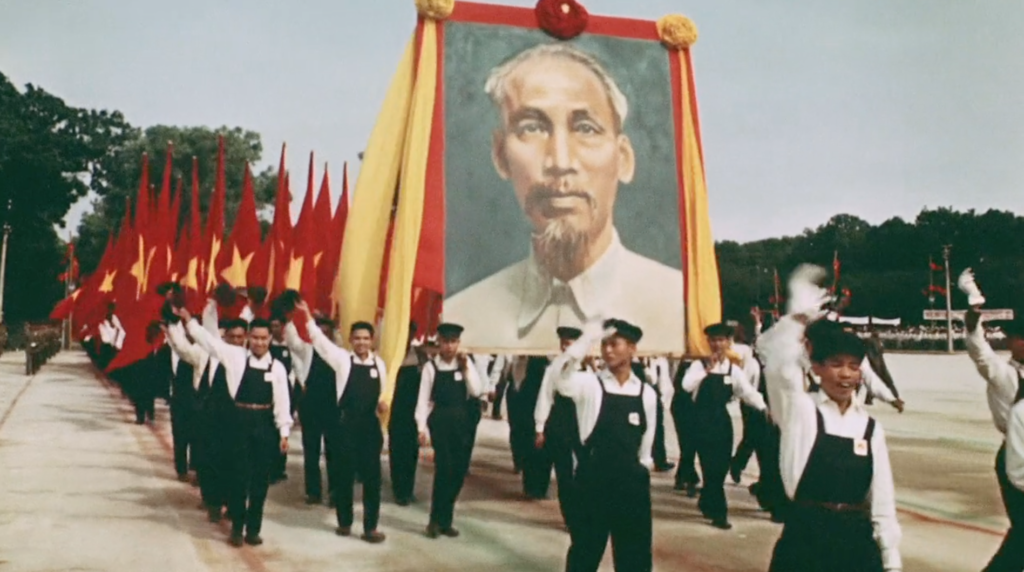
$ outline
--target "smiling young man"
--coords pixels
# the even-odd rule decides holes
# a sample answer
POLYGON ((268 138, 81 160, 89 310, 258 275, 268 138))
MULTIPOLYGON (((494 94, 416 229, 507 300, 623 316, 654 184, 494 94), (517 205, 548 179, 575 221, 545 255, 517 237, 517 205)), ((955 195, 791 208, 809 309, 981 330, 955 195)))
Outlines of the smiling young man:
POLYGON ((571 399, 576 406, 577 419, 582 443, 574 480, 575 512, 571 529, 571 544, 567 557, 566 572, 594 572, 598 569, 610 537, 612 541, 614 566, 617 572, 649 572, 652 567, 652 523, 650 485, 650 471, 653 467, 652 448, 654 440, 657 396, 655 390, 635 375, 631 367, 637 344, 644 335, 640 328, 625 321, 614 319, 586 324, 581 337, 552 362, 550 371, 555 391, 571 399), (592 346, 599 341, 605 368, 596 373, 580 370, 580 366, 592 346))
POLYGON ((969 269, 960 276, 959 286, 968 296, 971 307, 965 318, 968 351, 980 375, 987 381, 987 399, 995 426, 1006 438, 996 457, 996 470, 1005 509, 1010 521, 1010 527, 1000 548, 985 568, 985 572, 996 572, 1024 570, 1024 364, 1024 318, 1001 324, 1011 354, 1009 360, 995 352, 985 338, 985 330, 981 325, 981 308, 984 298, 974 281, 973 273, 969 269))
POLYGON ((186 309, 179 308, 174 311, 186 324, 188 334, 213 358, 219 361, 224 371, 224 379, 235 409, 229 414, 235 425, 231 429, 234 467, 228 501, 232 524, 230 543, 238 548, 244 542, 253 546, 262 544, 261 532, 264 506, 274 463, 279 452, 286 452, 288 448, 288 437, 292 423, 287 376, 283 365, 272 357, 269 351, 271 338, 269 321, 257 318, 248 324, 248 349, 221 340, 194 321, 186 309))
POLYGON ((693 396, 694 436, 704 479, 704 487, 701 491, 699 505, 701 512, 717 528, 727 530, 733 528, 728 521, 728 510, 724 488, 724 483, 730 467, 733 443, 733 425, 726 405, 735 398, 763 414, 766 410, 765 399, 756 389, 753 370, 744 357, 738 354, 732 347, 733 328, 725 324, 715 324, 707 327, 705 331, 712 353, 710 357, 692 364, 683 378, 682 390, 693 396))
POLYGON ((827 292, 817 284, 826 276, 822 268, 803 266, 794 273, 790 283, 789 313, 759 339, 758 348, 765 361, 765 375, 773 416, 781 432, 781 473, 787 496, 793 500, 786 513, 785 526, 773 554, 770 572, 890 572, 903 570, 899 550, 901 531, 896 518, 893 478, 885 437, 880 425, 867 412, 855 395, 861 383, 865 344, 855 335, 835 328, 816 336, 810 354, 811 367, 820 380, 820 392, 808 393, 805 388, 804 362, 807 358, 804 336, 807 324, 823 318, 827 292))
POLYGON ((380 400, 387 374, 383 360, 373 353, 375 328, 367 322, 355 322, 350 329, 349 342, 352 348, 351 352, 338 346, 319 328, 310 316, 308 307, 304 301, 295 305, 300 314, 308 319, 307 326, 315 353, 335 371, 336 418, 327 428, 330 470, 334 476, 332 494, 335 502, 337 522, 336 533, 340 536, 350 536, 353 520, 353 491, 356 473, 360 476, 363 490, 363 539, 371 544, 385 541, 385 535, 377 530, 380 510, 381 476, 380 457, 383 445, 383 435, 379 415, 387 412, 387 405, 380 400))
POLYGON ((442 323, 437 327, 438 343, 438 356, 427 361, 422 370, 416 413, 420 446, 433 445, 435 456, 435 470, 429 523, 425 534, 430 538, 459 536, 459 531, 452 526, 455 503, 461 491, 469 464, 471 425, 466 402, 481 395, 482 387, 477 370, 459 350, 463 326, 451 323, 442 323))

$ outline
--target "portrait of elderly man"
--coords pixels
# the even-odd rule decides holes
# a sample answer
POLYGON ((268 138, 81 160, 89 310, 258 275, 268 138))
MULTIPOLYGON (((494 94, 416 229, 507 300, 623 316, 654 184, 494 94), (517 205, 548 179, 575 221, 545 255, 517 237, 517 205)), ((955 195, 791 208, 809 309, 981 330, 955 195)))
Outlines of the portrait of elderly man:
MULTIPOLYGON (((532 228, 530 256, 454 294, 444 302, 444 317, 459 320, 471 334, 465 342, 473 347, 545 350, 557 347, 557 327, 578 327, 596 318, 614 316, 643 327, 648 350, 677 351, 683 348, 683 272, 625 248, 613 221, 618 193, 653 193, 654 189, 630 188, 637 165, 633 144, 625 132, 629 103, 616 81, 594 56, 566 44, 544 44, 526 49, 492 70, 484 88, 500 116, 491 144, 493 165, 500 177, 511 185, 517 202, 532 228)), ((645 165, 649 168, 676 168, 672 165, 645 165)), ((637 219, 629 224, 652 224, 637 219)))

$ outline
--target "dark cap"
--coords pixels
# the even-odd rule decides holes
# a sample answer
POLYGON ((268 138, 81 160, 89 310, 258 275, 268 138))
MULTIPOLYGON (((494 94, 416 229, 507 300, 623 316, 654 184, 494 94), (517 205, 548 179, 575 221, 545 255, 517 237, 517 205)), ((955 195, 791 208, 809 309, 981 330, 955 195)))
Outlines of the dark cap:
POLYGON ((814 363, 821 363, 838 356, 849 356, 861 362, 866 356, 866 344, 855 334, 838 329, 816 336, 812 341, 811 358, 814 363))
POLYGON ((437 333, 439 337, 450 339, 459 339, 464 329, 464 327, 460 325, 451 323, 442 323, 437 328, 437 333))
POLYGON ((718 323, 707 326, 704 330, 705 335, 709 337, 723 337, 728 338, 733 336, 734 332, 734 328, 726 323, 718 323))
POLYGON ((580 329, 572 327, 559 327, 556 331, 558 338, 564 340, 575 340, 579 339, 582 335, 582 331, 580 329))
POLYGON ((336 327, 335 322, 331 319, 325 316, 319 315, 314 316, 314 321, 317 326, 328 326, 332 329, 336 327))
POLYGON ((609 319, 604 322, 604 328, 614 328, 616 331, 616 335, 632 343, 636 344, 642 339, 643 335, 642 329, 637 326, 623 320, 617 319, 609 319))

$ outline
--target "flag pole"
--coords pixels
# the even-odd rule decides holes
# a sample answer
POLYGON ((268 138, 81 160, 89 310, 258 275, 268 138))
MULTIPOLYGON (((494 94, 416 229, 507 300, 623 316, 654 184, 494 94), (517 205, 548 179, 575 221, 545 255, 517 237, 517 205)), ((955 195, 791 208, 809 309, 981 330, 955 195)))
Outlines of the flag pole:
POLYGON ((943 245, 943 254, 945 265, 946 297, 947 323, 947 351, 952 354, 954 351, 954 346, 952 326, 951 280, 950 271, 950 253, 951 245, 943 245))
POLYGON ((3 309, 4 305, 4 296, 6 272, 7 251, 9 236, 11 232, 10 215, 12 208, 12 200, 9 198, 7 206, 7 214, 4 218, 2 246, 0 246, 0 324, 4 323, 3 309))
MULTIPOLYGON (((72 269, 72 262, 74 254, 72 249, 69 256, 67 256, 64 285, 64 296, 66 299, 70 292, 70 285, 72 269)), ((68 316, 62 320, 62 350, 68 350, 70 345, 70 337, 69 333, 70 327, 68 316)), ((68 244, 72 244, 72 237, 69 231, 68 244)))

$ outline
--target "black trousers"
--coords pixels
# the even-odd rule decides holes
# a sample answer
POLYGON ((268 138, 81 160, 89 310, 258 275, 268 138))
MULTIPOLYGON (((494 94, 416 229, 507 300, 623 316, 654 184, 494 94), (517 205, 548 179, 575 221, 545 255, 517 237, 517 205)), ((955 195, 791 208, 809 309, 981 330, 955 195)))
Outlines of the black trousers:
POLYGON ((323 489, 320 460, 322 452, 326 452, 326 466, 329 491, 333 490, 335 485, 333 471, 331 467, 331 459, 330 442, 324 448, 324 442, 330 439, 329 430, 332 424, 336 422, 337 413, 324 408, 318 409, 308 405, 300 410, 300 419, 302 427, 302 438, 304 462, 305 492, 307 497, 321 498, 323 489))
MULTIPOLYGON (((740 407, 743 424, 743 434, 740 442, 737 446, 732 460, 731 471, 737 474, 742 473, 746 468, 752 455, 760 450, 764 432, 764 416, 744 403, 740 403, 740 407)), ((762 465, 762 460, 758 454, 758 463, 762 465)))
POLYGON ((698 427, 695 435, 704 481, 698 506, 705 517, 713 520, 726 518, 728 513, 724 487, 732 456, 733 436, 732 422, 724 406, 721 410, 707 411, 699 411, 697 417, 698 427))
POLYGON ((414 412, 395 411, 389 421, 389 451, 391 484, 393 494, 396 500, 411 500, 414 494, 415 486, 415 479, 419 456, 418 430, 414 416, 414 412))
POLYGON ((142 423, 148 420, 153 421, 155 414, 156 380, 143 376, 133 376, 129 383, 128 393, 135 409, 137 423, 142 423))
POLYGON ((469 474, 471 460, 473 451, 475 447, 477 433, 479 424, 482 419, 484 402, 479 399, 470 397, 466 403, 466 415, 468 432, 466 445, 467 450, 462 459, 465 464, 464 474, 469 474))
POLYGON ((546 448, 531 447, 525 455, 522 476, 524 494, 532 498, 541 499, 547 498, 550 486, 553 461, 550 450, 546 448))
POLYGON ((231 483, 229 494, 229 512, 232 518, 232 534, 239 534, 243 532, 250 537, 259 536, 262 526, 263 514, 273 463, 279 452, 280 436, 275 426, 272 410, 259 410, 237 409, 238 422, 234 439, 234 459, 231 483))
POLYGON ((781 434, 778 427, 762 417, 763 433, 757 453, 760 472, 760 477, 757 485, 756 496, 760 506, 776 515, 782 515, 789 504, 782 479, 779 459, 781 434))
POLYGON ((633 467, 618 467, 613 470, 581 467, 576 476, 576 490, 579 494, 578 517, 571 528, 572 543, 568 552, 566 572, 597 572, 609 539, 611 539, 615 572, 649 572, 652 568, 652 521, 650 487, 650 474, 639 464, 633 467))
POLYGON ((355 476, 359 475, 362 486, 363 522, 364 532, 376 531, 379 519, 381 498, 381 466, 380 457, 383 446, 383 435, 376 417, 368 421, 348 426, 337 427, 327 445, 333 448, 331 454, 331 462, 334 466, 335 488, 331 491, 335 500, 338 526, 351 528, 353 521, 353 512, 355 476))
POLYGON ((509 385, 507 378, 502 378, 495 387, 495 397, 492 406, 492 417, 496 419, 501 418, 501 408, 505 398, 506 391, 509 385))
POLYGON ((435 408, 428 420, 428 425, 435 455, 435 471, 431 503, 430 522, 443 529, 450 528, 453 522, 454 506, 463 486, 469 462, 467 458, 470 448, 468 443, 470 431, 465 406, 435 408))
POLYGON ((673 420, 681 452, 680 458, 675 477, 675 483, 677 487, 690 484, 696 485, 700 483, 700 478, 697 473, 695 463, 697 450, 695 433, 694 412, 695 405, 690 394, 680 391, 675 394, 672 403, 672 410, 673 420))
POLYGON ((1008 479, 1006 468, 1006 448, 1005 443, 997 455, 996 466, 996 471, 1005 508, 1010 521, 1010 527, 998 551, 987 565, 983 572, 1018 572, 1024 569, 1024 492, 1016 488, 1008 479))
POLYGON ((193 426, 196 416, 194 403, 192 399, 177 397, 171 400, 170 409, 173 447, 174 451, 174 462, 176 474, 180 476, 187 474, 190 466, 190 448, 193 449, 191 456, 195 457, 194 448, 191 445, 194 439, 195 430, 193 426))
POLYGON ((535 432, 532 411, 523 403, 524 399, 511 383, 508 390, 508 406, 509 441, 514 467, 518 470, 525 470, 528 458, 534 446, 535 432))
POLYGON ((652 449, 652 456, 654 461, 655 467, 664 467, 668 465, 667 452, 665 442, 665 421, 664 408, 660 389, 657 385, 653 385, 657 396, 656 411, 656 421, 655 438, 652 449))
POLYGON ((570 447, 550 446, 546 445, 548 457, 552 464, 555 473, 559 506, 566 527, 572 530, 577 510, 575 505, 576 497, 574 478, 574 455, 570 447))

